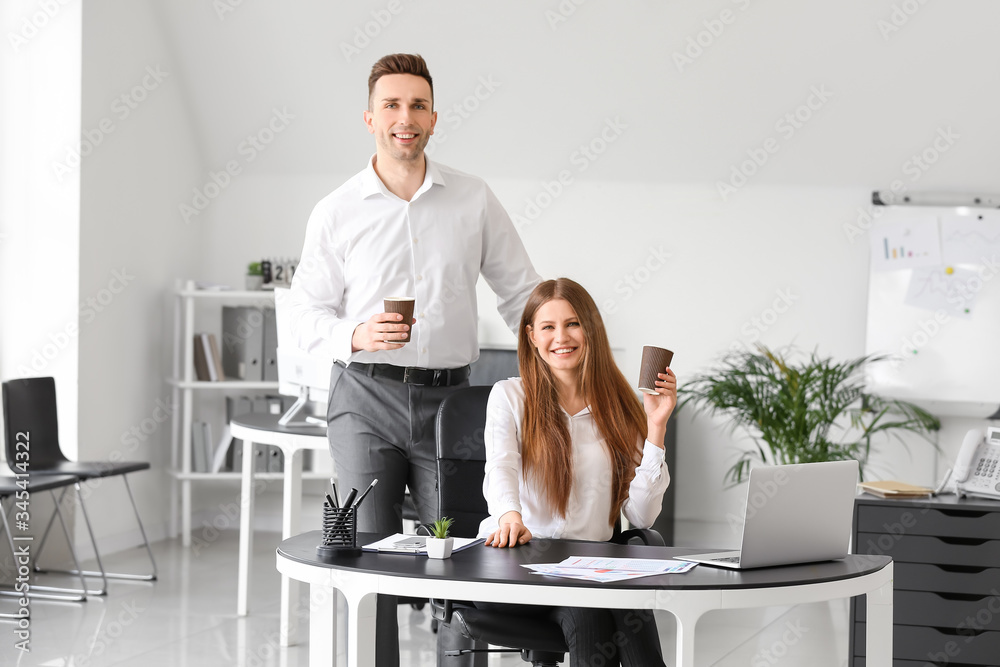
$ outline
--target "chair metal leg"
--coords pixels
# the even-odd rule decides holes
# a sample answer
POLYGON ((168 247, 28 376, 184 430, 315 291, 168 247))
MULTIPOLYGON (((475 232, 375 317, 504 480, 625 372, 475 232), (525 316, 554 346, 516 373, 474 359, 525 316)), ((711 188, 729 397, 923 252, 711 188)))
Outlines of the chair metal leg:
POLYGON ((35 571, 42 573, 52 573, 69 574, 90 577, 101 577, 103 586, 100 590, 87 591, 88 595, 102 596, 107 594, 108 589, 107 576, 102 563, 96 541, 85 505, 83 497, 81 484, 78 480, 74 485, 76 492, 78 502, 94 549, 95 557, 100 571, 85 571, 80 569, 77 563, 77 570, 65 570, 42 568, 36 564, 35 571))
MULTIPOLYGON (((82 585, 80 589, 75 589, 63 587, 45 586, 34 584, 26 591, 19 592, 15 590, 0 590, 0 595, 4 595, 62 601, 86 601, 86 583, 81 575, 80 580, 82 585)), ((16 565, 17 557, 10 527, 5 511, 0 502, 0 515, 14 562, 16 565)), ((59 513, 59 519, 67 539, 67 543, 75 564, 79 567, 74 549, 67 529, 59 508, 58 501, 54 507, 54 513, 59 513)), ((50 489, 50 494, 55 502, 57 500, 54 493, 50 489)), ((13 616, 0 615, 6 618, 17 617, 13 616)))
POLYGON ((153 568, 153 573, 145 575, 124 573, 112 573, 105 570, 100 557, 97 544, 85 506, 80 483, 76 483, 77 496, 91 540, 99 570, 95 571, 80 570, 78 565, 76 570, 55 570, 51 569, 41 570, 36 567, 36 571, 44 572, 80 575, 88 577, 101 577, 104 582, 104 592, 95 594, 105 594, 107 587, 107 579, 111 579, 135 581, 154 581, 157 577, 157 571, 151 548, 138 512, 126 475, 122 475, 144 542, 145 547, 153 568))

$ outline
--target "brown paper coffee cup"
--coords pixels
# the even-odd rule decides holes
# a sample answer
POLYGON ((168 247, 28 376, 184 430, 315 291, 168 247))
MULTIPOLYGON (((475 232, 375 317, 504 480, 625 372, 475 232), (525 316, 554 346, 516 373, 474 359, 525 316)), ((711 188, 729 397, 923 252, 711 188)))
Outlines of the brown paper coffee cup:
MULTIPOLYGON (((414 297, 386 297, 384 300, 384 308, 386 313, 398 313, 403 315, 402 323, 412 327, 412 320, 415 302, 414 297)), ((401 339, 396 339, 383 342, 402 343, 410 342, 410 336, 411 330, 402 332, 405 337, 401 339)))
POLYGON ((657 394, 655 382, 659 379, 657 374, 662 372, 671 364, 673 354, 670 350, 653 346, 644 346, 643 350, 638 387, 641 392, 652 394, 657 394))

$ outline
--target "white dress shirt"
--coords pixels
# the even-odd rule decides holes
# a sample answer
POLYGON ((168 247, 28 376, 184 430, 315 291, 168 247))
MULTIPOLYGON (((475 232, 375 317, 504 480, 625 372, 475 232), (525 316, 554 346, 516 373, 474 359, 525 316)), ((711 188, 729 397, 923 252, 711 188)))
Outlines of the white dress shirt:
MULTIPOLYGON (((496 383, 489 397, 485 432, 486 468, 483 490, 491 515, 480 524, 479 537, 485 537, 497 529, 499 518, 508 511, 519 511, 524 524, 535 537, 606 541, 613 536, 613 524, 607 523, 611 507, 611 458, 589 408, 571 416, 563 411, 568 420, 572 451, 573 480, 565 516, 556 515, 534 484, 526 485, 522 472, 522 425, 524 414, 524 390, 520 377, 496 383)), ((649 528, 660 512, 663 494, 670 481, 664 450, 646 440, 643 446, 642 456, 622 511, 634 528, 649 528)))
POLYGON ((357 361, 441 369, 465 366, 478 358, 478 318, 476 285, 480 272, 498 297, 498 310, 512 330, 516 330, 528 295, 540 280, 506 211, 483 180, 427 160, 424 182, 409 202, 391 193, 380 180, 370 159, 368 166, 316 205, 307 224, 303 251, 290 291, 289 320, 299 347, 305 351, 346 362, 357 361), (414 323, 409 344, 397 350, 351 352, 354 329, 375 314, 384 312, 383 297, 415 296, 414 323))

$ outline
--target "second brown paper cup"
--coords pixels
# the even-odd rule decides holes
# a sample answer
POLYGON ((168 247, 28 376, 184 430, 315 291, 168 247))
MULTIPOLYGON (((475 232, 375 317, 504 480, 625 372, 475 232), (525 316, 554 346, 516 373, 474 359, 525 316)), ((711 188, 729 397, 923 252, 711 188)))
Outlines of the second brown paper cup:
POLYGON ((652 346, 644 346, 643 349, 638 388, 641 392, 649 394, 657 394, 657 388, 655 383, 658 379, 658 373, 662 373, 670 364, 674 353, 668 349, 652 346))
MULTIPOLYGON (((388 297, 384 299, 384 308, 386 313, 398 313, 403 315, 402 323, 412 327, 412 320, 415 302, 414 297, 388 297)), ((405 343, 410 341, 411 329, 401 333, 403 333, 405 337, 401 339, 390 340, 384 342, 401 343, 405 343)))

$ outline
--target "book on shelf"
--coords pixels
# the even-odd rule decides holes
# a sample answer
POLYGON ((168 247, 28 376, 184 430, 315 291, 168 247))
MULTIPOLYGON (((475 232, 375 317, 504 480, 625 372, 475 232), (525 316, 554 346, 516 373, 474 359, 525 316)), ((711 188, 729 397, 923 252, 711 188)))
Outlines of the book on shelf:
POLYGON ((226 378, 222 368, 221 358, 217 341, 213 333, 196 333, 194 339, 194 358, 196 377, 198 381, 221 381, 226 378))
POLYGON ((886 480, 884 481, 861 482, 857 485, 860 489, 870 494, 883 498, 898 498, 896 499, 930 497, 934 493, 932 489, 925 487, 917 486, 902 482, 893 480, 886 480))

